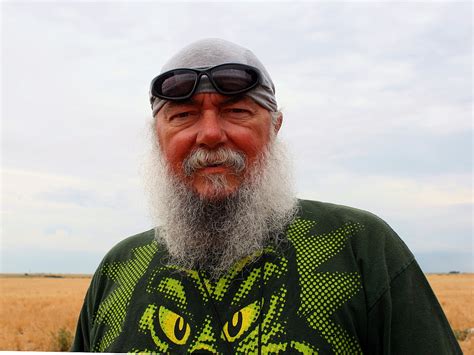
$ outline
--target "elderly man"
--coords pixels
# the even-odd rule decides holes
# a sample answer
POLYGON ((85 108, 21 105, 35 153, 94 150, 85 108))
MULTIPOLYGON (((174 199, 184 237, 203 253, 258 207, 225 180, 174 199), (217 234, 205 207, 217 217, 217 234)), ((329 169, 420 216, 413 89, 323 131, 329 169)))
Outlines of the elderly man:
POLYGON ((372 214, 351 208, 312 201, 297 200, 291 188, 285 153, 276 137, 283 121, 277 107, 272 80, 262 64, 251 51, 224 40, 208 39, 191 44, 172 57, 151 84, 150 95, 154 119, 152 125, 154 142, 146 176, 152 212, 160 226, 122 241, 107 254, 93 278, 80 316, 73 351, 139 352, 290 353, 454 354, 461 352, 449 325, 424 276, 411 253, 389 226, 372 214))

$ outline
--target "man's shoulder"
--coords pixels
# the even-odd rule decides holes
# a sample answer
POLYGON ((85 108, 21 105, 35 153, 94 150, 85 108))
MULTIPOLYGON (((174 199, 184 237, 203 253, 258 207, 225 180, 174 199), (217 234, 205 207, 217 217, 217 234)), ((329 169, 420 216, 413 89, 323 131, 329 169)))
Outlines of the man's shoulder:
POLYGON ((310 221, 321 234, 326 234, 336 230, 351 230, 351 239, 353 247, 360 246, 373 250, 390 249, 390 253, 397 252, 411 259, 412 255, 408 248, 395 231, 383 219, 372 213, 364 210, 347 206, 324 202, 305 200, 299 200, 299 218, 310 221))
POLYGON ((120 260, 129 259, 135 255, 139 250, 145 250, 149 249, 152 250, 156 250, 157 246, 155 239, 155 229, 151 229, 144 232, 139 233, 128 237, 122 240, 112 247, 103 260, 120 260))
POLYGON ((389 226, 380 217, 370 212, 365 210, 344 205, 318 201, 299 199, 299 216, 304 219, 313 220, 319 223, 323 222, 333 224, 358 223, 366 225, 380 225, 389 226))
POLYGON ((348 241, 348 246, 360 265, 366 264, 364 269, 380 270, 384 267, 388 269, 387 274, 392 277, 408 266, 415 258, 406 245, 394 230, 382 219, 370 212, 356 208, 323 202, 304 200, 299 201, 300 210, 299 217, 304 220, 310 221, 314 228, 314 235, 324 236, 335 238, 345 235, 348 241))

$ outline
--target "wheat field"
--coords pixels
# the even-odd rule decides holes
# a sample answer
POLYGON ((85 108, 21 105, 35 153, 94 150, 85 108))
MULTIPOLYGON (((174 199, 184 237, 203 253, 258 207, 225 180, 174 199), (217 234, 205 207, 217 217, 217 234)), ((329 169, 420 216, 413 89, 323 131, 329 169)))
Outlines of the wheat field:
MULTIPOLYGON (((0 277, 1 298, 0 303, 0 350, 15 350, 58 351, 67 349, 70 344, 84 296, 90 281, 90 277, 68 276, 54 277, 10 276, 0 277)), ((474 328, 473 298, 474 284, 474 274, 451 274, 449 275, 428 275, 428 279, 442 306, 452 327, 457 331, 461 346, 465 354, 474 354, 474 335, 466 330, 474 328)))
POLYGON ((459 342, 464 353, 474 355, 474 327, 474 274, 432 274, 427 276, 431 286, 437 297, 449 321, 451 326, 460 337, 465 339, 459 342))
POLYGON ((49 277, 0 277, 1 287, 0 312, 0 350, 49 351, 59 351, 58 345, 55 339, 61 329, 67 330, 72 334, 75 330, 78 314, 82 305, 83 299, 90 282, 90 277, 63 277, 59 278, 49 277))

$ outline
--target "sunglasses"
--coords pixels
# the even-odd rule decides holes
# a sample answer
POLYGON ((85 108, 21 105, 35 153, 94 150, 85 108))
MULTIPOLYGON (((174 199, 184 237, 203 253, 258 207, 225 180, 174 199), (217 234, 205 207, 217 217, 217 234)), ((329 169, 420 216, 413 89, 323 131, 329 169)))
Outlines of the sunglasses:
POLYGON ((257 68, 243 64, 233 63, 227 63, 204 69, 198 69, 184 68, 171 70, 161 74, 152 80, 150 91, 152 96, 175 101, 188 99, 192 97, 198 86, 201 78, 205 74, 217 92, 223 95, 234 95, 243 93, 252 89, 260 83, 261 74, 257 68))

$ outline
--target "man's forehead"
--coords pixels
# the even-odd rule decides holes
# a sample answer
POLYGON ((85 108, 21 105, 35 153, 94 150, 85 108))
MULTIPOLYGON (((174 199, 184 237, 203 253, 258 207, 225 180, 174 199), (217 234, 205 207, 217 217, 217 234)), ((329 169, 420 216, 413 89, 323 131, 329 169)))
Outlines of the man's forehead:
POLYGON ((200 106, 202 103, 206 95, 211 95, 215 98, 214 103, 224 107, 230 105, 237 103, 242 103, 253 106, 258 106, 258 103, 256 102, 250 97, 246 95, 238 95, 226 96, 218 94, 212 93, 200 93, 188 99, 180 101, 169 101, 164 105, 163 110, 165 114, 170 111, 178 108, 190 106, 200 106))

